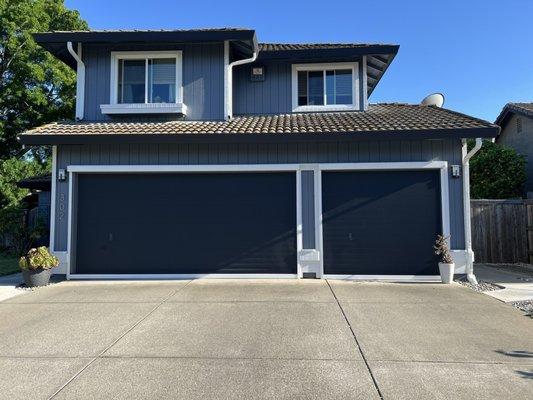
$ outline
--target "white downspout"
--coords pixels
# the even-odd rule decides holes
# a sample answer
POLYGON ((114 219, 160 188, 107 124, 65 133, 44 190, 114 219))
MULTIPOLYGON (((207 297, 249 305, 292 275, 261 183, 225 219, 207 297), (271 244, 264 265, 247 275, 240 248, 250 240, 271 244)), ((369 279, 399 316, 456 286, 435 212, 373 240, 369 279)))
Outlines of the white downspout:
POLYGON ((464 225, 465 247, 467 255, 466 272, 468 281, 473 284, 477 284, 477 280, 474 274, 473 268, 474 254, 472 247, 471 224, 471 220, 470 189, 470 181, 469 162, 472 157, 479 151, 482 146, 482 138, 476 138, 475 147, 469 152, 467 152, 467 145, 466 140, 463 140, 462 154, 463 154, 462 162, 463 172, 463 195, 464 217, 464 225))
POLYGON ((76 53, 73 48, 72 42, 70 40, 67 44, 67 48, 69 52, 77 62, 77 74, 76 97, 76 109, 75 114, 76 120, 83 120, 84 116, 84 103, 85 75, 85 65, 81 59, 82 51, 82 47, 81 43, 78 43, 78 52, 76 53))
POLYGON ((229 63, 229 43, 227 40, 224 44, 224 53, 225 65, 227 65, 225 73, 226 77, 225 88, 225 108, 224 106, 226 120, 231 120, 233 116, 233 101, 232 97, 233 93, 233 87, 232 83, 233 73, 233 67, 249 63, 253 63, 257 58, 259 50, 257 43, 254 43, 254 49, 252 57, 245 59, 239 60, 229 63))

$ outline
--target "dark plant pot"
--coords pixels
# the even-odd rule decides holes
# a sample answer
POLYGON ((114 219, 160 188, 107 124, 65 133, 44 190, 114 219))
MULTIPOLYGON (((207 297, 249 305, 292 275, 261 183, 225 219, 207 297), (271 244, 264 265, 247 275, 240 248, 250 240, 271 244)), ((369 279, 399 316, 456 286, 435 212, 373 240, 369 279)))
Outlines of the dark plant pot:
POLYGON ((48 285, 50 280, 51 274, 51 269, 44 269, 40 268, 33 270, 22 269, 22 273, 25 283, 27 287, 35 287, 44 286, 48 285))

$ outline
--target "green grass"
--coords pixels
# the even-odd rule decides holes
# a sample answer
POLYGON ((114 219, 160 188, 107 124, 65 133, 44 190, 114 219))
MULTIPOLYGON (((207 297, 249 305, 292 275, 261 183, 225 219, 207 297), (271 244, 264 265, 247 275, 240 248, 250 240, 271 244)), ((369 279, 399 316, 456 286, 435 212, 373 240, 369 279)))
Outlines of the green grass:
POLYGON ((0 252, 0 276, 13 274, 14 273, 20 272, 20 269, 18 265, 18 258, 10 255, 2 254, 0 252))

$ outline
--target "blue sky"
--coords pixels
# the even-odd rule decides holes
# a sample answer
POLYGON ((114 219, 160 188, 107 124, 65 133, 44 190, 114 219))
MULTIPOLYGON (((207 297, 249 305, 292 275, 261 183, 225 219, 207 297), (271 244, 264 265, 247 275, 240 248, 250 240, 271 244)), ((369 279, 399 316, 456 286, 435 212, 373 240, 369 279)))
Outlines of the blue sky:
POLYGON ((533 0, 386 0, 374 1, 362 0, 318 2, 310 1, 272 0, 257 2, 228 0, 224 1, 130 0, 65 0, 67 7, 78 9, 92 29, 160 29, 234 26, 254 28, 261 42, 341 42, 392 43, 400 45, 400 52, 370 98, 371 102, 399 102, 418 103, 427 93, 444 92, 446 99, 445 107, 493 121, 505 103, 512 101, 533 101, 533 0))

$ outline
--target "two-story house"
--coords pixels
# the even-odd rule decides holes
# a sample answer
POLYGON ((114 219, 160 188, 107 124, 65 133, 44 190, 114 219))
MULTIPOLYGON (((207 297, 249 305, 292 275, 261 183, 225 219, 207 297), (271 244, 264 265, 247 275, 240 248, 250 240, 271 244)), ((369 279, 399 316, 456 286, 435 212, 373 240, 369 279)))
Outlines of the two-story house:
POLYGON ((468 161, 483 139, 497 136, 497 125, 435 106, 398 104, 369 104, 369 98, 398 52, 399 46, 384 44, 258 44, 254 30, 225 28, 200 30, 52 32, 33 35, 39 44, 77 71, 76 121, 45 125, 19 135, 23 145, 53 145, 51 249, 61 260, 60 272, 76 278, 121 277, 317 277, 434 279, 439 273, 433 246, 437 234, 449 235, 458 273, 472 273, 473 254, 470 241, 468 161), (478 138, 478 146, 467 155, 466 138, 478 138))
POLYGON ((527 179, 525 185, 525 195, 529 198, 533 197, 533 103, 507 103, 497 118, 495 123, 501 127, 501 131, 496 139, 496 143, 510 147, 526 157, 527 162, 526 167, 527 179))

